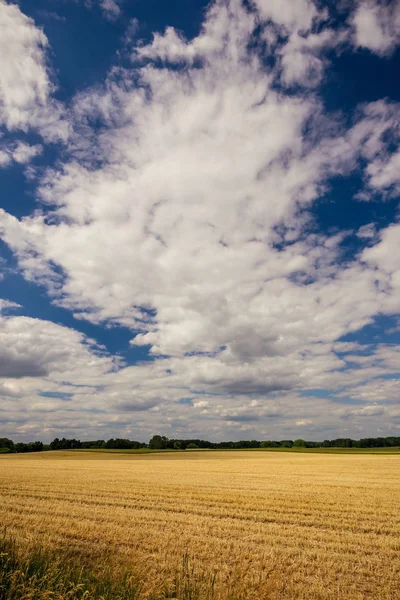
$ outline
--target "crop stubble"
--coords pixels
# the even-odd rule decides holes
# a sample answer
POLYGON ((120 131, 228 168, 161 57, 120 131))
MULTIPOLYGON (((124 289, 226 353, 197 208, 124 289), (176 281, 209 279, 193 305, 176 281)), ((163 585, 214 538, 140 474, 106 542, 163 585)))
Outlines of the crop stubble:
POLYGON ((322 600, 400 599, 400 456, 299 455, 258 452, 200 452, 135 456, 129 455, 52 452, 38 455, 0 456, 0 521, 22 546, 40 545, 53 552, 67 551, 91 566, 106 562, 116 568, 128 568, 143 581, 142 598, 159 591, 180 567, 184 555, 188 556, 194 572, 210 581, 216 575, 211 598, 322 600))

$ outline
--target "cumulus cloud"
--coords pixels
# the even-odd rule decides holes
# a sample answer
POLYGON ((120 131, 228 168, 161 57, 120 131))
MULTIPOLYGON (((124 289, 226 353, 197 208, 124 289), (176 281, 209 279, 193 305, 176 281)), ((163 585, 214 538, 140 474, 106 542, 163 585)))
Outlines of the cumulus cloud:
POLYGON ((0 168, 8 166, 12 160, 9 154, 6 150, 2 149, 0 149, 0 168))
POLYGON ((24 143, 20 142, 16 144, 16 145, 12 151, 13 160, 20 164, 24 164, 28 162, 37 155, 41 154, 42 150, 42 145, 31 145, 24 143))
MULTIPOLYGON (((124 326, 132 331, 132 346, 148 346, 154 361, 125 367, 99 352, 78 332, 43 321, 9 316, 0 326, 4 338, 1 377, 21 383, 27 378, 40 392, 39 379, 49 378, 55 392, 73 394, 67 408, 56 398, 35 398, 35 412, 57 409, 62 427, 68 427, 69 417, 83 405, 100 431, 149 431, 158 424, 177 432, 211 432, 214 437, 257 430, 275 438, 297 430, 314 435, 330 429, 342 433, 349 418, 362 432, 367 416, 379 418, 385 426, 388 411, 369 407, 365 394, 354 399, 363 405, 343 411, 340 394, 359 394, 377 378, 398 373, 398 356, 390 346, 367 347, 339 340, 373 322, 376 315, 400 313, 400 278, 396 250, 400 243, 398 224, 378 232, 372 222, 355 232, 317 233, 312 213, 313 205, 324 197, 331 178, 364 168, 364 200, 378 193, 384 200, 397 184, 398 105, 382 101, 361 106, 347 128, 338 116, 326 116, 316 90, 327 64, 322 52, 343 42, 347 34, 335 35, 328 27, 327 13, 306 0, 280 2, 256 0, 246 8, 239 0, 217 1, 210 6, 199 34, 190 41, 172 27, 131 49, 131 66, 112 68, 103 87, 81 91, 70 108, 74 121, 66 159, 42 177, 38 193, 43 209, 21 219, 0 211, 0 235, 15 254, 25 278, 45 286, 54 303, 95 324, 124 326), (251 43, 256 29, 277 61, 269 67, 251 43), (350 259, 344 257, 343 246, 351 234, 369 246, 350 259), (306 389, 329 389, 337 392, 336 399, 304 397, 306 389), (65 372, 70 362, 81 389, 74 389, 65 372), (194 402, 179 403, 194 394, 194 402)), ((45 75, 44 51, 47 42, 39 36, 35 41, 45 75)), ((13 160, 29 160, 32 150, 20 147, 13 160)), ((48 416, 49 432, 56 426, 48 416)))
POLYGON ((376 378, 354 386, 342 394, 356 401, 381 404, 384 402, 387 404, 398 404, 400 396, 400 379, 394 378, 376 378))
POLYGON ((391 196, 396 197, 400 191, 400 151, 398 151, 385 159, 380 156, 369 165, 367 169, 367 173, 369 177, 369 182, 371 187, 377 189, 389 190, 391 196))
POLYGON ((327 16, 327 11, 318 11, 314 3, 303 0, 268 1, 258 0, 251 5, 256 11, 243 11, 241 0, 232 0, 228 3, 215 2, 208 13, 208 17, 199 35, 189 42, 172 27, 167 27, 165 34, 155 33, 151 43, 143 46, 138 46, 133 54, 134 58, 159 59, 173 63, 185 62, 192 63, 197 59, 210 62, 216 60, 218 56, 230 54, 233 58, 241 50, 242 57, 248 41, 258 22, 262 23, 263 30, 262 37, 267 43, 267 51, 279 59, 280 72, 276 74, 284 85, 289 86, 295 84, 305 87, 311 87, 317 85, 322 77, 326 62, 321 56, 324 50, 338 45, 345 35, 326 28, 317 34, 312 32, 312 25, 323 22, 327 16))
POLYGON ((395 314, 400 312, 400 265, 397 259, 394 249, 400 246, 400 224, 393 224, 381 232, 380 237, 380 241, 375 245, 369 248, 365 249, 362 256, 366 263, 372 266, 380 273, 386 273, 387 282, 385 286, 387 293, 385 308, 388 314, 395 314))
POLYGON ((35 27, 33 21, 22 13, 17 5, 9 4, 2 0, 0 4, 0 17, 1 43, 0 54, 2 58, 2 64, 0 72, 0 119, 9 129, 26 128, 32 120, 34 111, 45 106, 51 91, 51 85, 48 75, 46 63, 45 50, 48 44, 47 38, 41 30, 35 27))
MULTIPOLYGON (((175 71, 146 64, 138 69, 142 86, 130 88, 127 75, 118 90, 118 103, 108 105, 125 118, 124 129, 110 128, 98 139, 97 150, 106 149, 108 162, 99 170, 85 168, 72 161, 59 172, 50 173, 42 188, 42 199, 57 205, 56 214, 61 223, 53 224, 36 215, 21 222, 6 214, 2 219, 5 240, 14 248, 28 277, 44 277, 54 286, 53 263, 63 270, 58 302, 90 319, 116 321, 142 331, 133 343, 151 345, 153 354, 180 355, 192 352, 220 352, 225 362, 229 360, 252 361, 262 356, 284 355, 307 342, 331 341, 368 323, 383 302, 384 294, 375 289, 376 274, 356 262, 342 271, 335 264, 342 238, 302 237, 302 213, 318 197, 326 176, 344 171, 344 160, 356 160, 363 139, 363 153, 378 151, 380 140, 376 126, 378 109, 371 111, 345 137, 324 136, 311 148, 300 131, 319 110, 317 99, 283 95, 272 88, 272 76, 263 68, 256 56, 248 56, 247 41, 257 21, 236 1, 228 5, 217 2, 211 9, 200 37, 190 42, 181 41, 183 49, 201 47, 205 57, 212 52, 213 60, 201 67, 175 71), (206 36, 215 43, 199 44, 206 36), (143 89, 151 90, 151 101, 143 89), (343 298, 344 285, 350 292, 343 298)), ((168 29, 165 36, 138 50, 142 56, 164 58, 171 37, 168 29)), ((308 26, 316 14, 311 7, 301 27, 308 26)), ((297 15, 279 17, 288 29, 297 15)), ((115 98, 118 80, 109 85, 115 98)), ((388 118, 381 120, 382 131, 389 127, 388 118)), ((379 276, 385 285, 385 272, 379 276)))
POLYGON ((376 232, 376 228, 374 223, 370 223, 368 224, 363 226, 358 229, 357 235, 359 238, 369 240, 375 238, 376 232))
MULTIPOLYGON (((4 127, 11 132, 27 131, 33 128, 38 131, 48 140, 66 139, 68 132, 67 122, 63 120, 61 106, 53 100, 54 85, 51 79, 50 69, 47 59, 48 41, 43 31, 35 25, 34 21, 23 13, 17 5, 0 0, 0 126, 4 127)), ((1 149, 0 162, 4 163, 4 153, 1 149)), ((17 156, 22 156, 22 150, 17 156)))
POLYGON ((381 406, 377 405, 369 405, 360 408, 356 408, 347 410, 342 412, 341 418, 348 419, 354 417, 374 417, 379 416, 384 414, 385 408, 381 406))
MULTIPOLYGON (((24 317, 8 317, 0 318, 0 378, 44 377, 50 374, 63 373, 63 376, 85 366, 89 365, 102 372, 106 367, 111 368, 111 364, 109 360, 96 354, 91 347, 90 343, 77 331, 46 321, 24 317)), ((3 307, 8 308, 11 304, 2 302, 3 307)))
POLYGON ((379 55, 386 56, 391 54, 400 40, 400 4, 398 0, 391 2, 387 2, 380 0, 360 0, 352 18, 352 22, 355 32, 355 38, 356 44, 360 47, 366 48, 379 55))
POLYGON ((321 13, 318 12, 315 3, 311 0, 254 0, 254 4, 258 9, 262 20, 267 21, 271 21, 276 24, 284 27, 289 31, 304 31, 310 29, 314 19, 321 17, 321 13))
POLYGON ((22 142, 4 144, 0 149, 0 168, 9 166, 13 161, 19 164, 26 164, 42 153, 42 147, 40 144, 32 145, 22 142))

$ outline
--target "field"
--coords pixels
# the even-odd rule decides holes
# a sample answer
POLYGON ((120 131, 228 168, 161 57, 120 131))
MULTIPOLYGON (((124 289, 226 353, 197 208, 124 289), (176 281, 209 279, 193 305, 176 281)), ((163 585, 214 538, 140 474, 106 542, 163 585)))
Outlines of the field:
MULTIPOLYGON (((266 448, 229 449, 229 452, 279 452, 300 453, 323 454, 396 454, 400 456, 400 448, 396 445, 391 447, 355 448, 339 448, 335 447, 323 448, 286 447, 266 448)), ((195 449, 197 450, 187 449, 182 451, 169 449, 161 450, 155 450, 147 448, 135 449, 117 449, 95 448, 74 450, 74 452, 90 452, 105 453, 128 454, 141 454, 164 453, 169 452, 174 453, 183 452, 187 453, 192 452, 226 452, 226 450, 220 449, 195 449)))
MULTIPOLYGON (((6 529, 6 536, 16 543, 2 554, 16 556, 15 562, 26 585, 26 576, 19 567, 40 551, 47 561, 53 556, 56 565, 78 565, 94 575, 93 579, 125 580, 128 573, 131 592, 91 595, 25 595, 26 598, 113 598, 200 600, 364 600, 400 600, 400 456, 359 454, 351 455, 244 451, 136 454, 57 452, 24 455, 1 455, 0 460, 0 521, 6 529)), ((23 597, 23 593, 2 595, 0 579, 0 599, 23 597)))

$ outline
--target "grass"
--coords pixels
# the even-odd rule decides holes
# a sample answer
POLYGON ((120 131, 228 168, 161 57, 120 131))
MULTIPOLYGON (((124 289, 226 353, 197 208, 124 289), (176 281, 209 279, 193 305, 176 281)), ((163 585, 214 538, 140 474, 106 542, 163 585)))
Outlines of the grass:
POLYGON ((103 572, 100 577, 89 569, 81 566, 70 557, 54 556, 49 552, 37 547, 29 551, 19 549, 14 540, 4 535, 0 541, 0 600, 47 600, 51 598, 55 600, 96 600, 101 598, 105 600, 134 600, 138 594, 138 587, 127 577, 114 578, 111 573, 103 572))
MULTIPOLYGON (((99 569, 99 564, 82 566, 82 562, 73 557, 68 551, 59 552, 55 555, 39 546, 30 549, 18 547, 15 541, 4 532, 0 540, 0 600, 136 600, 141 597, 142 586, 140 579, 127 569, 123 571, 106 567, 99 569)), ((187 553, 183 558, 180 566, 171 580, 167 580, 158 593, 148 595, 148 600, 173 600, 177 598, 189 600, 213 599, 215 577, 209 578, 196 573, 187 553)), ((104 565, 108 564, 106 557, 104 557, 104 565)))
POLYGON ((0 596, 0 600, 118 599, 153 600, 323 600, 399 600, 400 544, 400 457, 395 455, 292 453, 259 451, 177 452, 146 454, 87 453, 59 451, 25 455, 1 455, 0 460, 0 520, 13 540, 14 549, 7 567, 3 569, 1 589, 12 579, 17 585, 26 584, 26 596, 20 591, 0 596))

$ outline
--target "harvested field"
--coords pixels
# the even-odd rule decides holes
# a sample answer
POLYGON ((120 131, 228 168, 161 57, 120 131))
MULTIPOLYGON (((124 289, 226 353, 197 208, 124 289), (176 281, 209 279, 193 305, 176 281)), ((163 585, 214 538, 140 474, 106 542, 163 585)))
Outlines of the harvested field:
POLYGON ((400 456, 302 454, 228 451, 136 455, 66 452, 51 452, 33 455, 5 455, 0 457, 0 522, 24 552, 39 546, 55 556, 70 556, 101 574, 105 564, 116 572, 127 569, 141 585, 137 598, 172 598, 199 600, 247 600, 251 599, 324 600, 400 599, 400 456))

